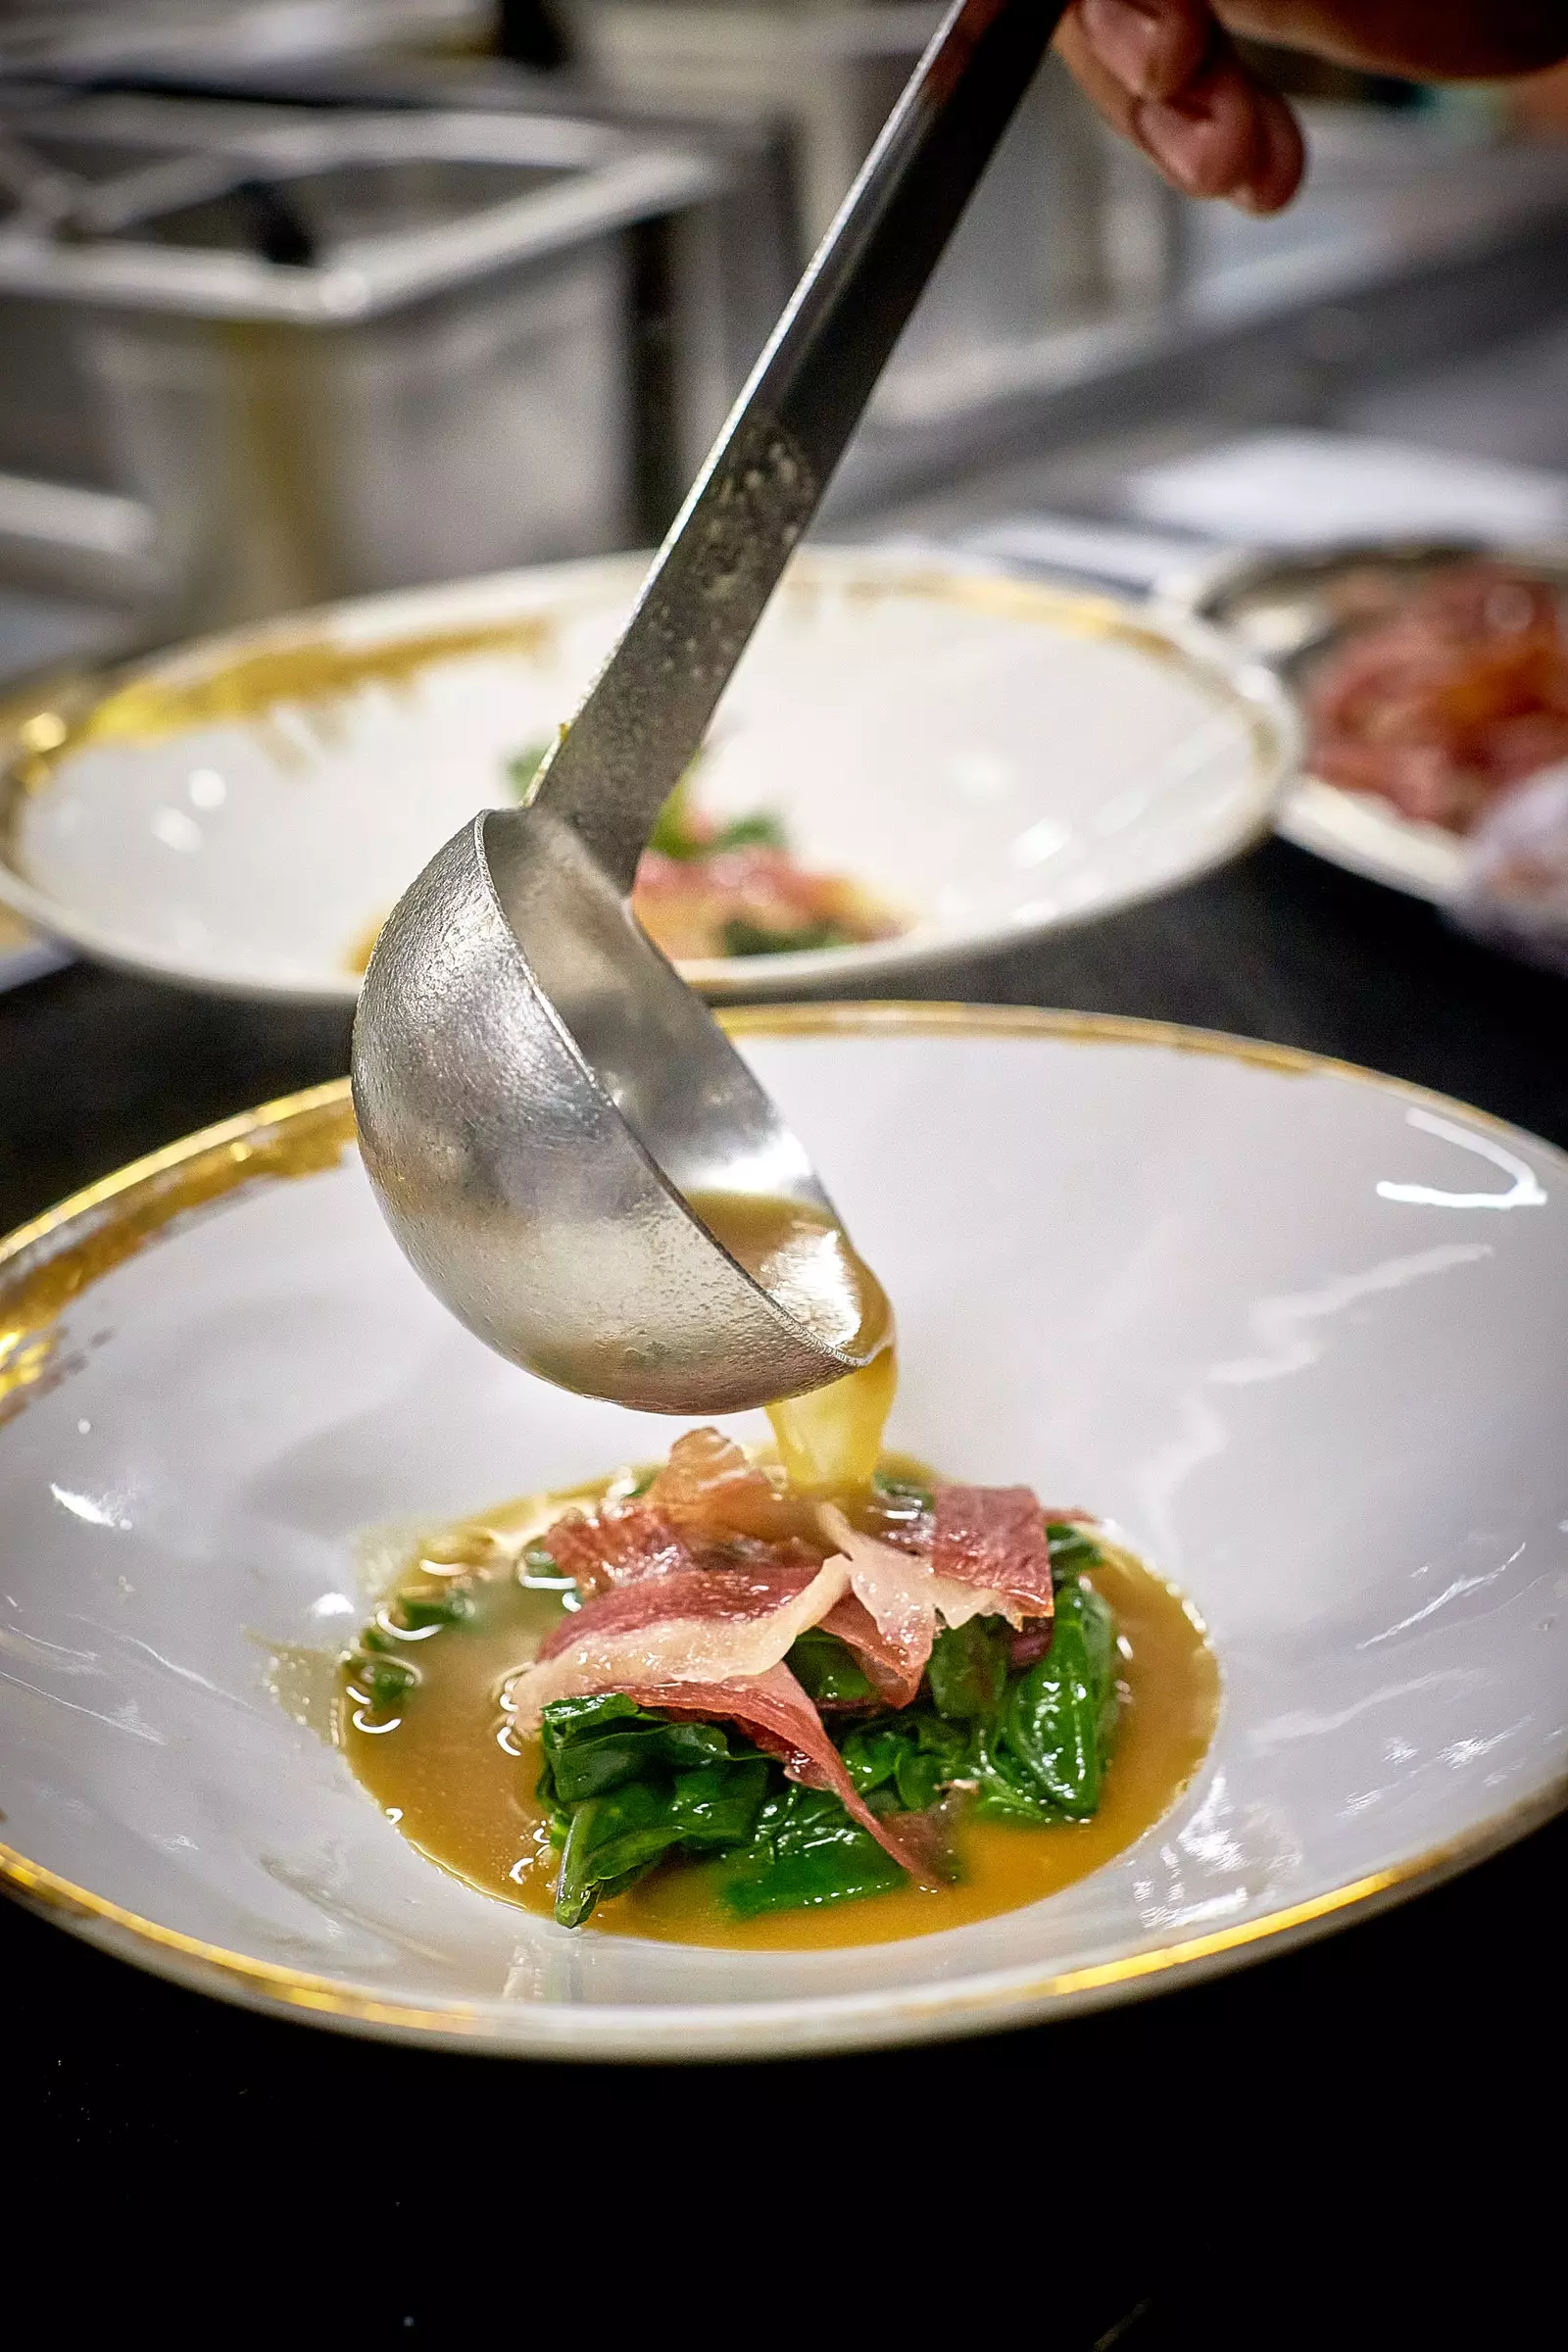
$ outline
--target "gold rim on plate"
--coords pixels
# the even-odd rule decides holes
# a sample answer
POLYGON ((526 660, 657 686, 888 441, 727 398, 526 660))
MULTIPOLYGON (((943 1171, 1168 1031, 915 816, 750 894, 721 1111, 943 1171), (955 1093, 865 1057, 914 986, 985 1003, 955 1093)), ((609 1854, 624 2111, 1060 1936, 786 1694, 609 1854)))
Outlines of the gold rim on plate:
MULTIPOLYGON (((685 2059, 882 2046, 994 2029, 1106 2003, 1122 1991, 1150 1991, 1213 1973, 1262 1944, 1276 1951, 1436 1886, 1509 1844, 1568 1806, 1568 1774, 1439 1846, 1238 1925, 1100 1963, 1031 1976, 1018 1970, 933 1988, 688 2008, 648 2005, 564 2010, 537 2003, 392 2002, 355 1984, 251 1958, 152 1922, 0 1843, 0 1885, 94 1943, 174 1981, 247 2006, 404 2040, 445 2039, 509 2055, 685 2059)), ((191 1135, 104 1177, 0 1241, 0 1426, 49 1382, 50 1362, 64 1309, 179 1214, 210 1204, 252 1178, 315 1175, 336 1164, 354 1136, 349 1082, 344 1078, 286 1097, 191 1135)), ((890 1002, 746 1007, 720 1016, 734 1036, 848 1035, 1022 1037, 1161 1048, 1227 1058, 1289 1075, 1327 1074, 1355 1081, 1413 1103, 1441 1107, 1517 1141, 1520 1131, 1459 1101, 1328 1056, 1172 1023, 1037 1008, 890 1002)), ((1534 1136, 1531 1145, 1568 1167, 1568 1156, 1534 1136)))

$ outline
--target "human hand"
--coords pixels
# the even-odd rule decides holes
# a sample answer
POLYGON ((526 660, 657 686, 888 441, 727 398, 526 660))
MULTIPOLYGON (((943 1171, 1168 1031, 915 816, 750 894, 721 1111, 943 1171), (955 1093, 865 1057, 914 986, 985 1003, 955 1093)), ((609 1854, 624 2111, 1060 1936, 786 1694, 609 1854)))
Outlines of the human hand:
POLYGON ((1297 191, 1304 165, 1300 132, 1287 104, 1247 72, 1230 32, 1298 48, 1364 70, 1417 78, 1497 78, 1541 71, 1568 54, 1568 11, 1559 0, 1075 0, 1055 37, 1058 51, 1101 113, 1189 195, 1226 198, 1256 214, 1277 211, 1297 191))
POLYGON ((1178 188, 1194 197, 1224 197, 1257 215, 1278 211, 1296 192, 1304 169, 1304 151, 1298 125, 1284 100, 1251 77, 1206 0, 1075 0, 1056 35, 1055 46, 1085 92, 1112 126, 1145 152, 1178 188))

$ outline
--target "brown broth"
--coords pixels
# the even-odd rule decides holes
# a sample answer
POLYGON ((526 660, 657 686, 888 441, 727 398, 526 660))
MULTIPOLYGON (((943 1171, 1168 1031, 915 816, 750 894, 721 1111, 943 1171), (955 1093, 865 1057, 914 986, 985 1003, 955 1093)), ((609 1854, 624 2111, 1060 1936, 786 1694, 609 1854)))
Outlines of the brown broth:
MULTIPOLYGON (((1012 1910, 1081 1880, 1128 1846, 1166 1813, 1198 1768, 1212 1738, 1220 1690, 1217 1664, 1199 1621, 1184 1601, 1128 1553, 1104 1545, 1105 1563, 1092 1579, 1116 1613, 1122 1644, 1123 1706, 1117 1743, 1099 1812, 1090 1823, 1027 1827, 981 1821, 959 1822, 960 1883, 933 1890, 913 1886, 825 1908, 737 1921, 717 1902, 710 1868, 693 1863, 665 1867, 593 1915, 591 1931, 743 1949, 805 1949, 877 1942, 937 1931, 1012 1910)), ((510 1505, 430 1544, 404 1585, 430 1586, 442 1566, 475 1573, 476 1616, 400 1651, 419 1664, 421 1682, 387 1728, 368 1730, 345 1670, 337 1737, 354 1771, 408 1838, 433 1861, 481 1890, 537 1912, 550 1912, 556 1861, 533 1790, 541 1765, 537 1745, 513 1740, 498 1700, 503 1680, 529 1656, 560 1613, 557 1594, 521 1588, 513 1563, 569 1503, 597 1501, 603 1490, 589 1489, 510 1505)), ((912 1465, 888 1456, 886 1468, 906 1477, 912 1465)))

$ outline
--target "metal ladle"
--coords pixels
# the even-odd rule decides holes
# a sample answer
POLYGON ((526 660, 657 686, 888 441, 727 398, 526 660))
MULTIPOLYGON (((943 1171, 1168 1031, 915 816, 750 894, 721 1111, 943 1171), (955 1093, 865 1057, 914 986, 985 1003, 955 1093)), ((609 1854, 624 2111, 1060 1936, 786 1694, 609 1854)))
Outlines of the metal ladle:
POLYGON ((737 1410, 816 1388, 869 1361, 843 1298, 810 1317, 752 1278, 690 1204, 705 1194, 779 1197, 828 1221, 836 1215, 803 1149, 713 1018, 635 922, 628 904, 639 858, 825 488, 896 340, 1064 13, 1049 0, 957 0, 925 53, 758 365, 654 565, 625 631, 519 810, 485 810, 436 856, 388 917, 367 974, 354 1033, 353 1087, 365 1163, 395 1235, 421 1277, 463 1322, 502 1354, 564 1387, 642 1409, 677 1413, 737 1410))

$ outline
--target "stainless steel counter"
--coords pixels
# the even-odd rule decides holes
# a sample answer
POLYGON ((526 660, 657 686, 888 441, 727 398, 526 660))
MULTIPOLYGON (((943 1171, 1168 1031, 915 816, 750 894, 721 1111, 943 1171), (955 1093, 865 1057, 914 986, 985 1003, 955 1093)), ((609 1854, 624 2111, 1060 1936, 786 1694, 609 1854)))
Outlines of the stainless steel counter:
POLYGON ((0 218, 0 469, 23 478, 0 487, 0 537, 9 514, 46 511, 50 486, 100 496, 95 515, 78 496, 75 555, 110 526, 101 494, 140 504, 149 521, 127 590, 163 637, 342 595, 637 543, 664 525, 788 290, 788 256, 771 218, 748 217, 746 269, 735 268, 729 169, 717 150, 582 117, 532 112, 340 111, 107 97, 19 111, 11 143, 79 189, 71 219, 57 222, 21 200, 0 218))

